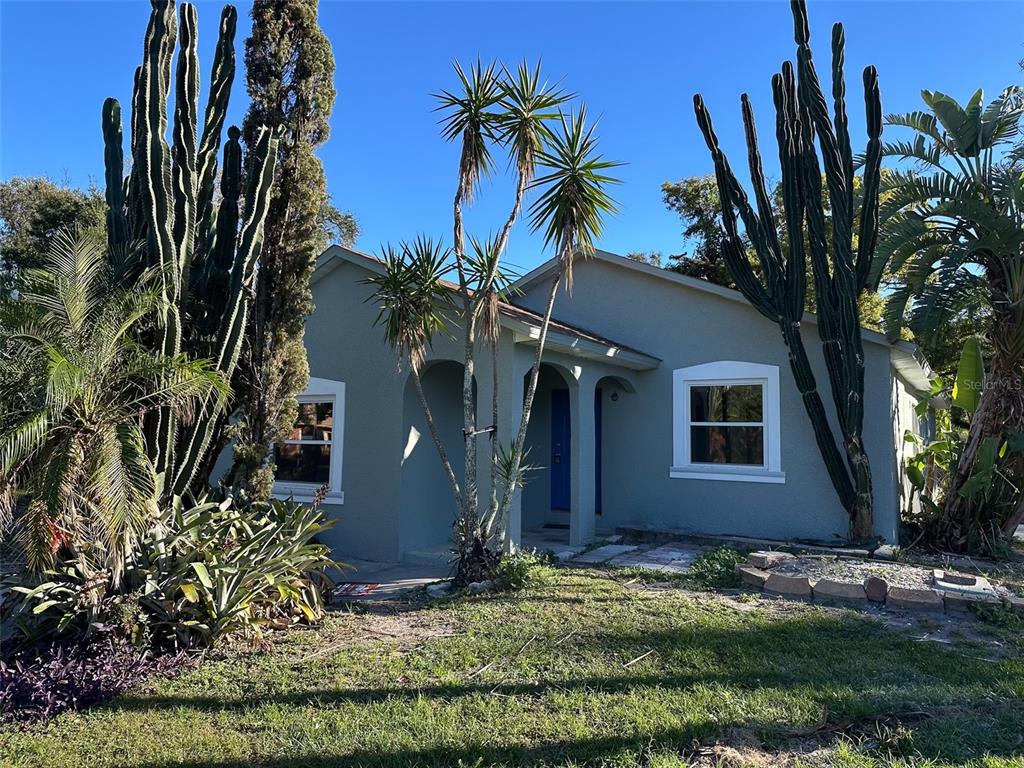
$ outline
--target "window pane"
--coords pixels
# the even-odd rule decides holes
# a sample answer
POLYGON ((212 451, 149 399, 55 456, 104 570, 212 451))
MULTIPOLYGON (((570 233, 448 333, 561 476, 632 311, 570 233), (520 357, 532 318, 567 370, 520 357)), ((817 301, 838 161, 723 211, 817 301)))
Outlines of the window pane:
POLYGON ((298 416, 293 430, 286 438, 290 440, 331 440, 333 432, 333 402, 306 402, 299 404, 298 416))
POLYGON ((763 448, 764 436, 763 427, 695 426, 691 426, 691 462, 698 463, 730 464, 764 466, 764 453, 763 448))
POLYGON ((331 445, 316 445, 275 444, 276 479, 280 482, 293 482, 314 483, 320 485, 330 482, 330 467, 331 445))
POLYGON ((694 386, 690 387, 691 399, 691 422, 763 422, 763 406, 762 385, 754 385, 728 385, 694 386))

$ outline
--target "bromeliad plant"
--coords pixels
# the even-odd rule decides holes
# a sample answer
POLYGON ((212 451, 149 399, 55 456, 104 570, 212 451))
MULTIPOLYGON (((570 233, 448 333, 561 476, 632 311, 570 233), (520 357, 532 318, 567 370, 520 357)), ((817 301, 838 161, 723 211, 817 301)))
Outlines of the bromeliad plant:
POLYGON ((951 320, 976 306, 983 307, 984 333, 991 353, 979 399, 970 411, 970 426, 943 503, 941 543, 953 549, 972 549, 979 542, 1011 537, 1024 518, 1024 457, 1007 460, 999 446, 1012 445, 1024 429, 1024 179, 1021 174, 1022 148, 1011 146, 1019 135, 1024 108, 1024 93, 1011 87, 985 107, 980 89, 965 107, 943 93, 921 92, 929 111, 887 116, 887 124, 912 129, 914 140, 885 143, 882 155, 915 166, 888 169, 882 181, 885 192, 879 255, 891 258, 893 270, 900 269, 886 309, 890 334, 898 334, 907 315, 914 329, 940 335, 951 320), (1004 496, 980 508, 972 478, 984 476, 993 465, 992 456, 1002 452, 1004 473, 1013 481, 1002 485, 1004 496))
POLYGON ((25 584, 22 576, 17 576, 0 611, 0 617, 17 628, 20 642, 27 645, 39 638, 80 637, 121 625, 118 632, 136 645, 160 648, 206 646, 224 638, 244 639, 258 636, 265 625, 280 627, 299 621, 313 623, 322 618, 329 580, 325 571, 344 567, 330 559, 328 548, 315 539, 332 525, 317 504, 307 505, 285 501, 253 502, 236 509, 230 499, 221 503, 203 502, 187 508, 178 500, 146 529, 125 555, 124 579, 114 582, 109 571, 90 573, 83 570, 77 559, 69 559, 40 574, 35 583, 25 584))
POLYGON ((885 260, 876 255, 882 122, 877 73, 870 65, 863 73, 868 143, 862 167, 863 187, 856 191, 854 162, 846 112, 843 26, 836 23, 832 35, 832 116, 812 58, 805 0, 792 0, 797 53, 796 69, 788 60, 771 80, 776 112, 776 134, 781 165, 784 232, 777 228, 762 165, 752 107, 745 93, 741 101, 755 205, 751 205, 719 144, 701 95, 694 95, 695 115, 713 158, 723 215, 725 261, 740 291, 761 314, 778 324, 788 348, 792 371, 829 477, 849 517, 852 539, 865 542, 874 536, 872 475, 863 439, 864 395, 864 358, 859 302, 863 292, 877 290, 885 260), (836 437, 821 398, 801 334, 807 286, 805 274, 809 251, 818 308, 817 325, 823 348, 840 440, 836 437), (737 212, 760 265, 758 275, 747 256, 744 235, 737 222, 737 212), (826 205, 822 188, 822 164, 829 199, 826 205))
MULTIPOLYGON (((242 152, 237 128, 229 127, 220 179, 220 198, 215 195, 220 144, 235 69, 234 38, 237 14, 231 5, 223 9, 202 132, 198 128, 199 78, 196 8, 184 2, 176 22, 174 0, 153 0, 141 66, 136 70, 131 123, 131 171, 125 180, 120 104, 108 98, 102 107, 105 150, 108 248, 111 254, 123 253, 139 241, 146 244, 143 269, 159 270, 161 296, 167 304, 150 343, 167 358, 186 353, 191 357, 209 359, 225 380, 232 380, 243 343, 274 174, 277 139, 265 130, 257 132, 243 192, 242 152), (174 76, 172 143, 166 141, 172 70, 171 61, 176 42, 180 42, 174 76)), ((146 419, 146 447, 158 473, 164 476, 164 503, 174 495, 203 490, 213 458, 222 446, 226 417, 222 401, 206 397, 186 430, 173 410, 164 408, 146 419)))
POLYGON ((456 579, 461 583, 488 577, 503 538, 507 516, 525 469, 524 444, 555 296, 563 279, 570 288, 574 260, 589 253, 602 230, 604 217, 617 209, 606 188, 616 182, 606 171, 619 164, 601 158, 593 125, 588 125, 584 107, 567 115, 564 110, 573 95, 542 81, 539 67, 518 66, 514 71, 478 62, 467 71, 455 64, 459 90, 439 93, 437 110, 443 112, 442 135, 446 140, 459 142, 461 147, 453 209, 453 245, 448 251, 427 240, 384 253, 384 275, 369 279, 382 310, 378 320, 400 359, 409 363, 423 410, 453 493, 457 514, 453 528, 458 565, 456 579), (502 447, 497 439, 498 387, 493 388, 490 425, 479 428, 473 389, 479 342, 490 349, 494 366, 498 309, 506 287, 502 262, 512 229, 520 217, 529 190, 540 192, 528 211, 531 227, 544 233, 545 245, 554 248, 560 267, 551 284, 521 418, 513 443, 502 447), (459 313, 463 348, 463 429, 466 459, 460 482, 437 431, 419 383, 419 371, 435 332, 442 330, 446 311, 459 313), (495 238, 467 243, 463 212, 478 194, 482 181, 495 170, 494 149, 506 150, 516 185, 510 210, 495 238), (478 440, 482 434, 490 437, 490 493, 481 501, 477 462, 478 440), (444 283, 450 272, 455 284, 444 283))

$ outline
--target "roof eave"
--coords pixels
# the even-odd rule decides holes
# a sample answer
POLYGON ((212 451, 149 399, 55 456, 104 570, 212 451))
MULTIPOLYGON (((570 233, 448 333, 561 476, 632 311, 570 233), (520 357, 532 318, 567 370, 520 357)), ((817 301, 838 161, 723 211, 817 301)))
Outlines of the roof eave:
MULTIPOLYGON (((567 355, 605 363, 638 371, 651 370, 658 367, 661 363, 660 359, 636 351, 587 339, 555 329, 549 328, 545 341, 545 349, 567 355)), ((535 346, 539 343, 540 326, 525 322, 519 319, 503 315, 500 324, 513 332, 515 342, 535 346)))

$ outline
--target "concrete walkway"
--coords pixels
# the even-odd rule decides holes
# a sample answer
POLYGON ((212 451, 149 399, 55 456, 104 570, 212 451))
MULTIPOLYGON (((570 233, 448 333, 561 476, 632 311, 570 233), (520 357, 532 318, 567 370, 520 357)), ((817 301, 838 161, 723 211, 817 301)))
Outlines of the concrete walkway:
POLYGON ((351 602, 393 600, 405 596, 417 588, 448 578, 450 574, 450 566, 442 563, 386 563, 360 560, 348 558, 344 561, 354 569, 347 571, 337 581, 333 594, 335 604, 342 604, 351 602))

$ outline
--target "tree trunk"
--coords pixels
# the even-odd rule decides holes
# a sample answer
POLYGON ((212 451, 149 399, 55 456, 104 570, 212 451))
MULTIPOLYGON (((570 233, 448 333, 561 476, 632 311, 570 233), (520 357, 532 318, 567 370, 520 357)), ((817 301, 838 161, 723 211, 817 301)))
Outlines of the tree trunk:
MULTIPOLYGON (((511 476, 514 480, 518 475, 521 465, 524 445, 539 377, 539 370, 542 360, 548 330, 558 287, 564 272, 560 268, 551 284, 539 336, 537 349, 524 402, 522 415, 516 439, 512 451, 512 469, 511 476)), ((499 514, 499 525, 504 526, 511 504, 512 498, 517 488, 514 482, 504 489, 499 514)))
MULTIPOLYGON (((979 450, 987 439, 993 437, 1005 440, 1011 432, 1024 430, 1024 373, 1014 361, 1008 361, 997 353, 991 365, 979 405, 971 420, 967 440, 955 474, 948 490, 943 515, 943 526, 948 531, 946 544, 954 547, 961 546, 975 524, 971 519, 976 511, 984 519, 986 510, 971 510, 972 505, 961 495, 964 486, 975 470, 979 450)), ((1009 503, 1009 512, 1005 520, 991 520, 991 529, 1010 537, 1017 526, 1010 523, 1024 515, 1024 458, 1016 457, 1009 460, 1005 468, 1016 491, 1019 501, 1009 503)))

